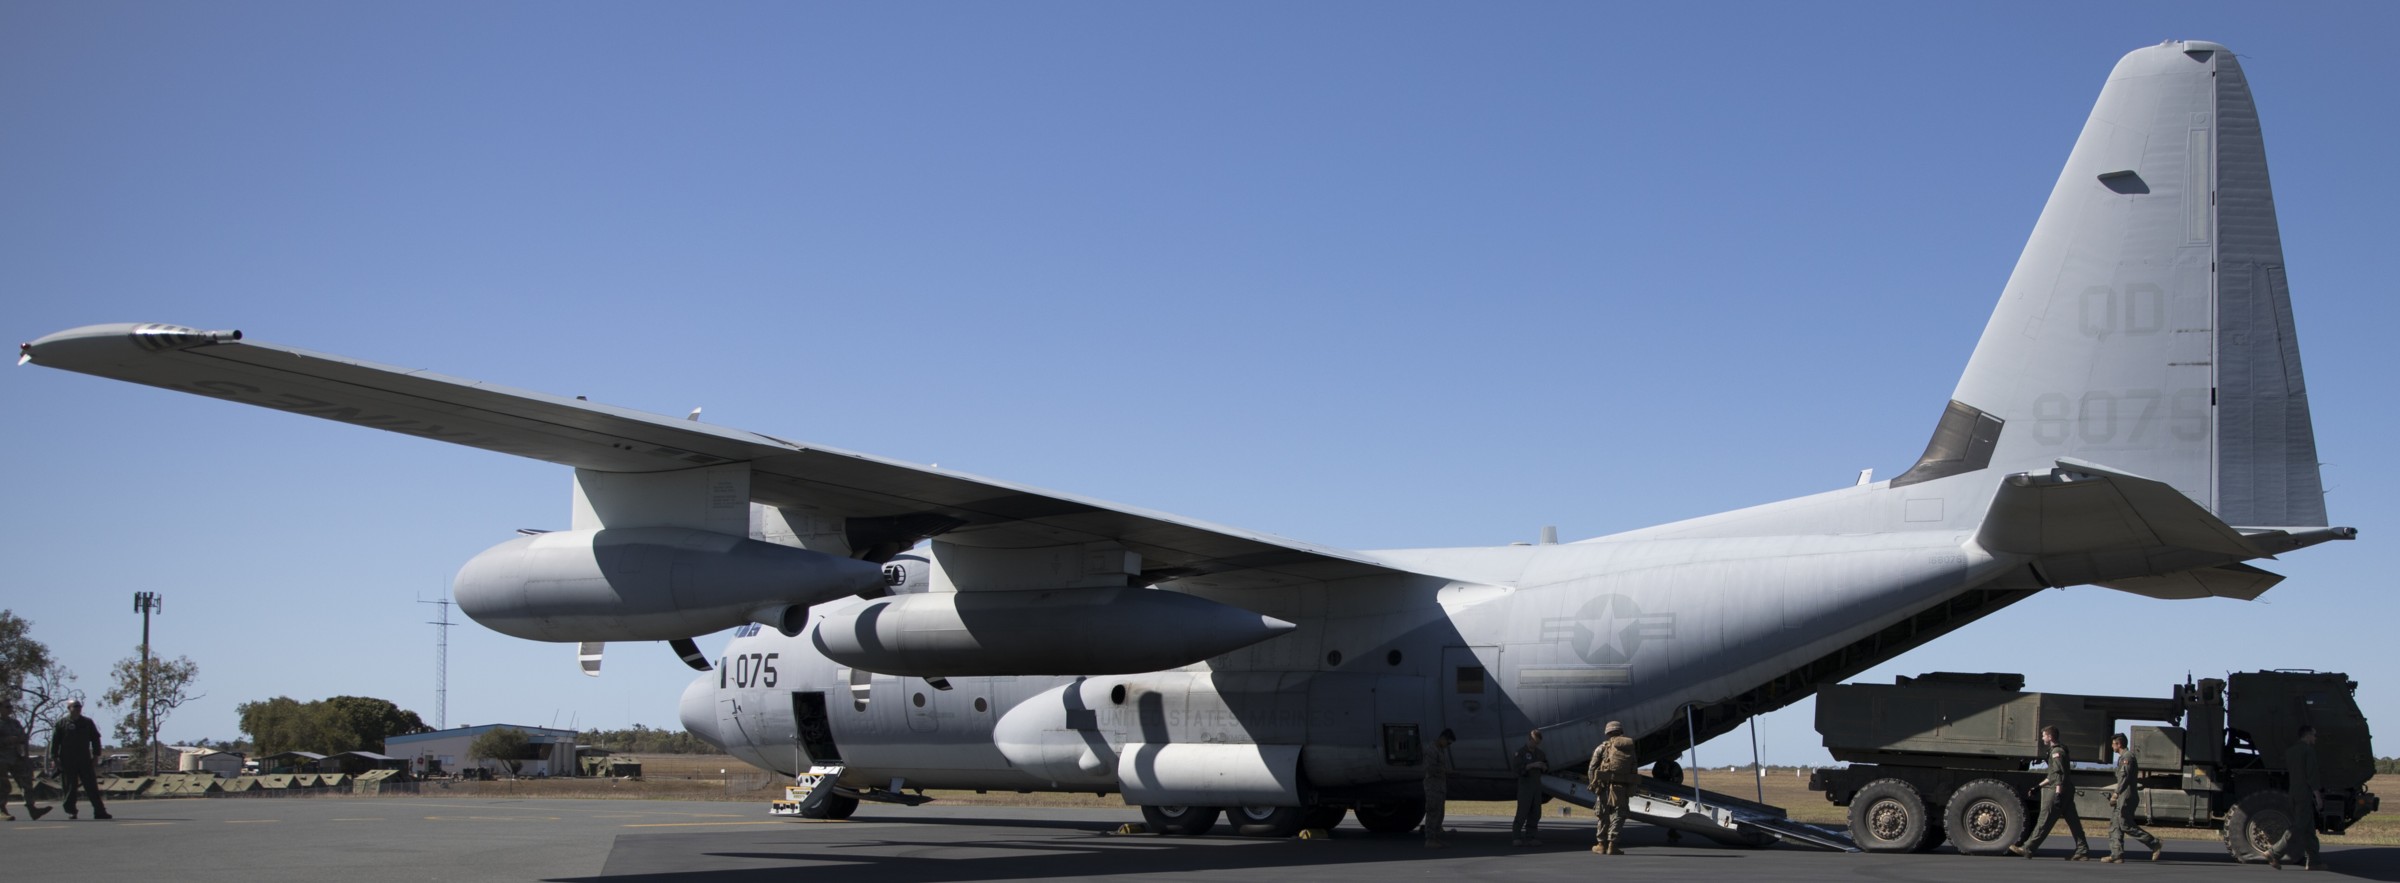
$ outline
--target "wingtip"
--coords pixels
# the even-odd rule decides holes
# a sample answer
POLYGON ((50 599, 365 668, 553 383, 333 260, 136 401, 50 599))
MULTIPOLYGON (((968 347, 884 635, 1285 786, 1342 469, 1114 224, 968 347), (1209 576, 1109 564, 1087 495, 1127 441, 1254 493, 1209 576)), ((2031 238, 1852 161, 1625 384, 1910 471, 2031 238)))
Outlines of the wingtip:
POLYGON ((243 340, 243 332, 237 329, 207 330, 162 323, 112 323, 82 326, 53 333, 20 345, 19 365, 31 361, 37 356, 63 356, 63 363, 71 368, 77 355, 117 355, 129 346, 142 352, 163 353, 243 340))

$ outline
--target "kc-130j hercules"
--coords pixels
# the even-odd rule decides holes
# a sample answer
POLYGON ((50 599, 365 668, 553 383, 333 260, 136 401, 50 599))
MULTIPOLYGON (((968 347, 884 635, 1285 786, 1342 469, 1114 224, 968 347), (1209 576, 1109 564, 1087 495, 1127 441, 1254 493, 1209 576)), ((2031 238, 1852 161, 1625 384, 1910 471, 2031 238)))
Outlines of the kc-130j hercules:
MULTIPOLYGON (((684 693, 680 712, 689 729, 764 769, 838 764, 843 788, 880 797, 902 787, 1114 792, 1170 833, 1206 831, 1225 809, 1242 833, 1282 833, 1356 809, 1369 827, 1407 829, 1418 816, 1419 746, 1444 727, 1456 731, 1454 797, 1506 795, 1505 739, 1542 726, 1556 756, 1583 757, 1607 720, 1624 720, 1646 758, 1664 757, 2047 588, 2087 583, 2159 598, 2256 597, 2280 578, 2244 563, 2355 534, 2328 526, 2258 118, 2239 63, 2217 44, 2174 41, 2129 53, 2112 72, 1921 458, 1898 477, 1776 503, 1568 544, 1378 551, 1340 550, 1034 488, 677 419, 247 341, 240 334, 155 324, 78 327, 23 346, 34 363, 551 461, 575 468, 571 528, 513 538, 468 561, 454 585, 457 603, 486 627, 527 639, 579 643, 592 671, 601 641, 667 641, 705 670, 692 638, 739 626, 719 662, 684 693)), ((835 797, 823 811, 845 815, 855 798, 835 797)))

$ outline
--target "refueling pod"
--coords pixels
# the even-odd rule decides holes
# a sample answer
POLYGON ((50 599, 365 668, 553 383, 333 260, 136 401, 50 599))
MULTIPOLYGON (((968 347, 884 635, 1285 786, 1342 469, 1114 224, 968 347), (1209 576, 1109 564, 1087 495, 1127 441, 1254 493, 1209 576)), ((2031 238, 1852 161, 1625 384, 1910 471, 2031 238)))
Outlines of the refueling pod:
POLYGON ((480 553, 462 568, 453 585, 459 609, 484 626, 515 637, 558 642, 672 640, 694 637, 755 621, 794 635, 805 625, 810 605, 881 589, 884 575, 876 563, 702 530, 671 526, 547 532, 514 539, 480 553))

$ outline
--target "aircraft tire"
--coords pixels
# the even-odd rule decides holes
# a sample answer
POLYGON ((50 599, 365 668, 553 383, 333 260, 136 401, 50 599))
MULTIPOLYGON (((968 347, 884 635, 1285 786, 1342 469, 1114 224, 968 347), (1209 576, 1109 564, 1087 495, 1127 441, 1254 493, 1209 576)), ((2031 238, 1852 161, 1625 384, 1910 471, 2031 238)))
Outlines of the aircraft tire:
POLYGON ((2223 838, 2229 853, 2238 863, 2264 863, 2267 849, 2288 830, 2294 817, 2291 797, 2282 790, 2263 790, 2242 797, 2226 815, 2223 838))
POLYGON ((1376 833, 1406 833, 1414 829, 1423 821, 1425 809, 1422 801, 1403 800, 1380 804, 1362 804, 1355 809, 1355 814, 1361 826, 1376 833))
POLYGON ((837 794, 828 793, 810 806, 804 807, 801 813, 802 818, 830 820, 846 820, 852 815, 860 803, 858 799, 837 794))
POLYGON ((1338 827, 1348 812, 1348 807, 1336 805, 1319 805, 1306 808, 1303 817, 1302 827, 1306 829, 1329 830, 1338 827))
POLYGON ((2024 801, 2015 787, 1995 779, 1977 779, 1958 789, 1948 802, 1944 825, 1950 842, 1961 854, 1987 856, 2006 855, 2009 847, 2020 841, 2029 822, 2024 801))
POLYGON ((1227 808, 1226 815, 1237 835, 1249 837, 1286 838, 1295 836, 1305 825, 1310 809, 1302 807, 1243 806, 1227 808))
POLYGON ((1143 805, 1141 809, 1146 825, 1152 830, 1162 834, 1178 836, 1204 836, 1216 826, 1221 809, 1214 807, 1184 806, 1161 806, 1143 805))
POLYGON ((1849 814, 1849 826, 1853 841, 1860 849, 1870 852, 1916 852, 1927 836, 1931 812, 1914 786, 1901 779, 1887 779, 1873 781, 1861 788, 1852 799, 1849 814))

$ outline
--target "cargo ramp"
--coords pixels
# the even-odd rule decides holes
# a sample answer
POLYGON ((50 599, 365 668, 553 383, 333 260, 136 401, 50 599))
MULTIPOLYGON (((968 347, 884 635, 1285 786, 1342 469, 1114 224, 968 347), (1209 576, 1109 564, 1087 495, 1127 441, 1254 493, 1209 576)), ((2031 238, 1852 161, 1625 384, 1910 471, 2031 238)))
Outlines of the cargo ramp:
MULTIPOLYGON (((1791 820, 1781 808, 1678 785, 1671 785, 1646 777, 1640 780, 1629 802, 1630 818, 1651 825, 1692 834, 1729 846, 1762 847, 1778 840, 1845 852, 1859 852, 1846 834, 1791 820)), ((1541 779, 1546 792, 1561 799, 1590 809, 1596 805, 1598 796, 1581 781, 1548 774, 1541 779)))

